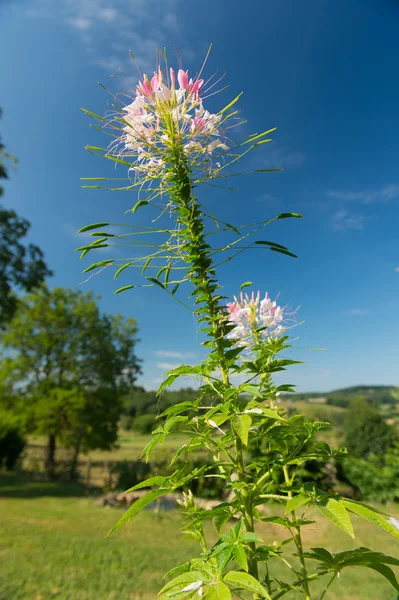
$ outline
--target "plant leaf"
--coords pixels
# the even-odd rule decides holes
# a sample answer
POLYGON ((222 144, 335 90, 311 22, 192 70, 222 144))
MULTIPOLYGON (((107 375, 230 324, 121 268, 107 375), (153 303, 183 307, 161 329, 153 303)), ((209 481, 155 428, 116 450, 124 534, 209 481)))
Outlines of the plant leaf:
POLYGON ((350 518, 349 514, 342 502, 338 501, 333 498, 329 498, 327 502, 323 503, 317 502, 316 504, 318 508, 322 513, 322 514, 328 518, 339 527, 353 538, 354 538, 354 533, 352 524, 350 518))
POLYGON ((150 477, 150 478, 137 484, 131 488, 127 489, 125 493, 128 493, 142 488, 155 486, 160 486, 164 484, 168 479, 167 477, 161 476, 153 476, 155 477, 150 477))
POLYGON ((131 289, 135 287, 135 286, 130 284, 117 289, 114 293, 114 294, 118 294, 129 289, 131 289))
POLYGON ((310 502, 312 497, 299 494, 299 495, 295 496, 288 501, 286 506, 286 510, 285 513, 288 513, 295 510, 300 507, 310 502))
POLYGON ((147 205, 149 202, 145 200, 139 200, 134 206, 132 209, 132 213, 135 213, 138 209, 140 206, 147 205))
POLYGON ((399 539, 399 531, 381 515, 377 512, 365 505, 344 499, 340 502, 350 511, 377 525, 388 533, 395 537, 395 538, 399 539))
POLYGON ((107 226, 109 226, 109 223, 105 222, 98 222, 100 223, 96 223, 85 226, 78 230, 78 233, 82 233, 95 229, 107 226))
POLYGON ((248 415, 243 414, 239 415, 235 415, 232 419, 232 424, 237 434, 240 438, 243 444, 246 446, 248 445, 248 432, 250 427, 252 423, 252 418, 248 415))
POLYGON ((108 536, 117 530, 123 525, 129 523, 138 513, 155 500, 166 493, 168 490, 155 490, 150 492, 141 498, 137 500, 130 506, 117 523, 110 531, 108 534, 108 536))
POLYGON ((262 597, 271 600, 270 596, 266 589, 261 585, 259 581, 247 573, 243 572, 234 571, 230 571, 224 576, 224 581, 231 586, 237 587, 243 589, 245 589, 258 594, 262 597))
POLYGON ((207 588, 206 595, 206 600, 231 600, 231 593, 229 588, 221 581, 216 581, 215 583, 207 588))
POLYGON ((129 262, 123 265, 115 272, 114 277, 114 281, 119 276, 121 272, 130 266, 133 263, 129 262))
POLYGON ((245 550, 242 545, 238 544, 240 545, 235 545, 233 551, 234 557, 239 566, 245 570, 246 571, 248 571, 248 563, 246 554, 245 550))

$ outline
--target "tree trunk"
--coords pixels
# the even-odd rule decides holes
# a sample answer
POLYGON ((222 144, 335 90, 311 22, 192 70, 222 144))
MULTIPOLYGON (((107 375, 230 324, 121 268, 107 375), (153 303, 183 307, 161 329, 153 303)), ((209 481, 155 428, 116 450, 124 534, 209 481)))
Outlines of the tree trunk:
POLYGON ((55 479, 55 466, 56 468, 55 460, 56 442, 56 438, 55 434, 51 433, 48 438, 48 440, 45 457, 45 467, 47 472, 48 478, 52 480, 55 479))
POLYGON ((78 461, 83 433, 84 432, 80 432, 77 437, 77 439, 74 447, 73 454, 70 467, 69 475, 69 479, 72 481, 76 480, 77 472, 78 461))

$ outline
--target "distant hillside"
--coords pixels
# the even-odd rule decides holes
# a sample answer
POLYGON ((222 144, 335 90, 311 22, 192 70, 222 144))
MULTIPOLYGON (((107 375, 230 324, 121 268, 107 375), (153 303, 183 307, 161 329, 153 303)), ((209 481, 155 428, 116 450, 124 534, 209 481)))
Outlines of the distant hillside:
POLYGON ((347 406, 352 398, 357 397, 361 397, 366 398, 376 404, 396 404, 399 400, 399 396, 398 389, 393 386, 363 386, 359 385, 327 392, 315 392, 292 394, 285 394, 284 398, 291 401, 298 401, 303 400, 312 402, 318 402, 322 403, 324 398, 324 403, 338 406, 347 406))

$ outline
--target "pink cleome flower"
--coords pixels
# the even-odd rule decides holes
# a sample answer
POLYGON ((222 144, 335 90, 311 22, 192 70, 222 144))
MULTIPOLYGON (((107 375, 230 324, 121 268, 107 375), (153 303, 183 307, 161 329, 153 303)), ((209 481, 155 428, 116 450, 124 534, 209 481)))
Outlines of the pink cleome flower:
POLYGON ((234 302, 227 303, 227 310, 229 314, 229 320, 231 324, 235 325, 234 329, 227 335, 229 339, 237 340, 240 345, 247 346, 253 345, 259 337, 264 339, 285 334, 286 328, 282 325, 284 317, 284 311, 276 302, 271 300, 268 294, 261 300, 260 291, 255 295, 253 291, 251 295, 241 293, 239 300, 234 296, 234 302))

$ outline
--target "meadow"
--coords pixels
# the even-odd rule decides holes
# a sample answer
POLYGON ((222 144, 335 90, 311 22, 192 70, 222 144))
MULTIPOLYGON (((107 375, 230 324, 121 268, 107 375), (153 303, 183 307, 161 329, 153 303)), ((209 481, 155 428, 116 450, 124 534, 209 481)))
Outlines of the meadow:
MULTIPOLYGON (((104 537, 121 515, 121 510, 96 507, 94 496, 89 496, 82 485, 53 482, 33 482, 17 476, 2 474, 0 480, 0 600, 149 600, 155 598, 162 585, 162 577, 168 569, 198 554, 198 549, 194 543, 183 538, 179 530, 182 520, 180 513, 174 510, 157 514, 150 510, 144 511, 129 525, 109 538, 104 537)), ((357 539, 353 540, 325 520, 317 519, 316 523, 303 531, 306 548, 324 545, 332 551, 340 551, 361 546, 371 547, 394 556, 399 556, 399 543, 370 524, 354 518, 357 539)), ((340 579, 329 595, 332 600, 395 600, 397 596, 393 588, 382 578, 368 569, 360 567, 342 572, 340 579)), ((276 525, 261 524, 257 530, 267 544, 283 538, 284 530, 276 525)), ((282 563, 275 565, 279 576, 289 577, 287 570, 282 563)), ((211 541, 216 538, 210 526, 207 534, 211 541)), ((395 514, 399 512, 399 508, 393 505, 388 508, 395 514)), ((287 594, 287 599, 294 597, 287 594)))
MULTIPOLYGON (((155 598, 162 585, 162 577, 171 568, 198 554, 198 549, 194 543, 184 539, 180 531, 182 516, 178 510, 155 513, 150 509, 140 513, 132 523, 107 539, 106 534, 119 518, 123 509, 97 507, 95 501, 102 488, 60 481, 53 482, 2 472, 0 480, 0 600, 149 600, 155 598)), ((329 522, 314 515, 310 511, 307 516, 316 518, 316 523, 304 530, 305 548, 324 546, 334 552, 364 546, 383 551, 394 556, 399 556, 399 542, 365 521, 353 518, 357 539, 352 539, 329 522)), ((343 572, 338 582, 328 596, 333 600, 397 600, 397 593, 385 580, 369 569, 359 567, 343 572)), ((116 449, 111 452, 96 451, 82 457, 83 465, 89 460, 107 463, 120 460, 136 460, 150 436, 127 432, 121 432, 116 449)), ((283 538, 286 531, 274 524, 260 524, 258 532, 267 544, 283 538)), ((23 460, 32 462, 42 457, 44 438, 32 437, 23 460)), ((162 451, 171 451, 181 442, 184 434, 170 437, 162 451)), ((291 580, 287 567, 277 561, 275 567, 279 576, 291 580)), ((392 504, 387 507, 393 515, 399 516, 399 506, 392 504)), ((210 525, 206 531, 211 542, 217 538, 210 525)), ((105 471, 97 476, 107 481, 105 471)), ((65 451, 60 451, 59 458, 68 456, 65 451)), ((277 509, 273 505, 270 514, 277 509)), ((287 594, 286 599, 295 597, 287 594)))

